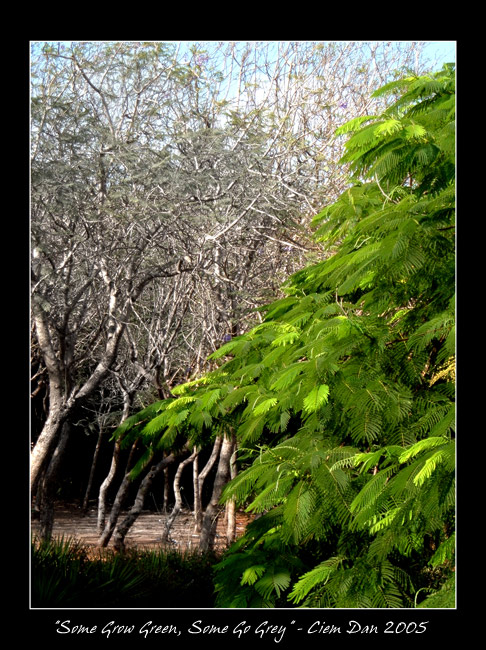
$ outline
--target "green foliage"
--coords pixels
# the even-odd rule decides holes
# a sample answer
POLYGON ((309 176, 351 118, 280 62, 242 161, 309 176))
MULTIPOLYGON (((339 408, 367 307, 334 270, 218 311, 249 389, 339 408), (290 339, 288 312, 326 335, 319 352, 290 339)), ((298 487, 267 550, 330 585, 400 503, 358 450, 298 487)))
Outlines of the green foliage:
POLYGON ((267 307, 263 323, 214 352, 212 360, 221 364, 217 371, 179 389, 179 397, 143 430, 164 445, 174 428, 191 439, 210 439, 209 426, 233 426, 249 464, 224 490, 223 501, 231 498, 251 512, 262 513, 217 567, 218 605, 234 607, 278 606, 284 602, 307 607, 413 607, 416 590, 434 588, 426 580, 428 567, 445 574, 454 562, 455 434, 455 315, 454 68, 448 65, 437 74, 401 79, 379 91, 393 94, 397 100, 381 115, 353 120, 339 129, 336 136, 350 135, 343 160, 353 173, 353 185, 315 217, 316 238, 328 247, 329 257, 294 274, 283 287, 286 296, 267 307))
POLYGON ((236 607, 255 608, 282 606, 289 606, 284 594, 294 578, 303 570, 304 565, 291 548, 281 547, 278 522, 280 518, 278 510, 269 513, 249 524, 245 535, 236 542, 215 567, 216 607, 234 608, 236 607))
POLYGON ((31 569, 32 581, 32 606, 36 607, 117 606, 138 597, 142 593, 143 577, 131 566, 115 555, 110 562, 94 561, 89 558, 88 549, 74 540, 62 538, 48 541, 39 541, 33 540, 31 569))
POLYGON ((391 608, 403 606, 404 596, 409 582, 406 574, 400 569, 388 561, 370 561, 364 558, 357 559, 351 566, 345 557, 336 556, 328 559, 311 571, 305 574, 296 584, 290 595, 291 599, 305 607, 336 607, 361 608, 365 607, 376 608, 391 608))
POLYGON ((32 578, 32 607, 211 607, 215 603, 212 583, 213 569, 217 557, 212 553, 151 551, 127 551, 121 555, 106 551, 98 558, 89 552, 89 548, 71 539, 54 539, 50 541, 33 540, 31 572, 32 578))
POLYGON ((427 596, 424 600, 417 605, 418 608, 433 608, 437 609, 442 608, 455 608, 455 578, 453 574, 440 589, 427 596))

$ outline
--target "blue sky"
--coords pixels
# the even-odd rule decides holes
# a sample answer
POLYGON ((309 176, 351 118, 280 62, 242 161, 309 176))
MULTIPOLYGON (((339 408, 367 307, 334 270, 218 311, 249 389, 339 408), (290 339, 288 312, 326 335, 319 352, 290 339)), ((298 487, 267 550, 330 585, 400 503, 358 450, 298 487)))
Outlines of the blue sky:
POLYGON ((456 62, 456 41, 429 41, 424 48, 424 52, 428 58, 437 63, 438 68, 442 67, 442 63, 456 62))
MULTIPOLYGON (((433 61, 437 61, 438 67, 441 67, 443 63, 450 62, 455 62, 456 58, 455 52, 456 50, 456 41, 425 41, 424 51, 427 57, 433 61)), ((67 45, 71 42, 68 41, 62 41, 67 45)), ((167 41, 171 43, 176 41, 167 41)))

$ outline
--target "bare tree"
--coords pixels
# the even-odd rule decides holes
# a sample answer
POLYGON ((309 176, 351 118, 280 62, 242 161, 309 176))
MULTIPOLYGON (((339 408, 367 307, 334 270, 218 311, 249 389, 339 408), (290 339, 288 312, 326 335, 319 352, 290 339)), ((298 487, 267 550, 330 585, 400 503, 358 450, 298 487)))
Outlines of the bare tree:
MULTIPOLYGON (((37 345, 43 357, 49 383, 49 410, 45 424, 33 447, 31 462, 31 487, 34 494, 47 462, 62 437, 63 426, 79 403, 90 395, 104 381, 116 362, 122 340, 134 316, 134 309, 147 287, 158 279, 180 276, 180 241, 169 234, 177 230, 169 225, 176 217, 163 212, 146 194, 146 186, 136 182, 141 162, 139 153, 131 149, 130 133, 139 109, 138 100, 143 88, 135 90, 135 102, 130 108, 126 79, 120 72, 109 77, 110 64, 100 77, 100 58, 94 59, 89 51, 82 62, 80 53, 73 50, 69 55, 51 53, 39 70, 33 112, 38 119, 33 121, 32 196, 33 281, 32 314, 37 345), (121 94, 114 103, 111 95, 115 85, 121 94), (131 121, 120 110, 126 103, 125 110, 131 110, 131 121)), ((121 50, 115 47, 110 56, 111 65, 116 69, 121 50)), ((142 87, 168 73, 163 65, 142 87)), ((141 84, 140 71, 135 62, 130 71, 141 84)))

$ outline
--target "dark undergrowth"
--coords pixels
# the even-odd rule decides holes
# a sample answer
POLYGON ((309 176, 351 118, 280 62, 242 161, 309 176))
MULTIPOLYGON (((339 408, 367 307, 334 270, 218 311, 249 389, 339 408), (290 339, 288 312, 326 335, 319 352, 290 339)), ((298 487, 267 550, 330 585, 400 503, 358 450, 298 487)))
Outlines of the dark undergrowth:
POLYGON ((42 541, 33 538, 31 548, 32 555, 31 568, 31 607, 36 608, 126 608, 214 608, 213 566, 219 559, 214 552, 203 553, 194 550, 183 552, 166 550, 142 551, 130 549, 122 553, 104 550, 96 557, 92 549, 70 538, 59 538, 48 541, 42 541))

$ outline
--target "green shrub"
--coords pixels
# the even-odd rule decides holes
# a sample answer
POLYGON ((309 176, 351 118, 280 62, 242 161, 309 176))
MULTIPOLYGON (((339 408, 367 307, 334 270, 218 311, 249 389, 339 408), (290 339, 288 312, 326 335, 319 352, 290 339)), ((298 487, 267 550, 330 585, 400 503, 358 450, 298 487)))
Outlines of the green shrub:
POLYGON ((456 604, 455 589, 455 575, 453 574, 439 590, 426 597, 417 607, 422 608, 432 608, 436 609, 443 608, 455 608, 456 604))
POLYGON ((31 586, 31 607, 158 607, 162 608, 197 607, 214 607, 213 566, 217 557, 211 553, 167 551, 145 551, 129 550, 122 554, 104 551, 98 558, 90 557, 87 547, 72 539, 59 538, 48 541, 32 540, 31 586))

